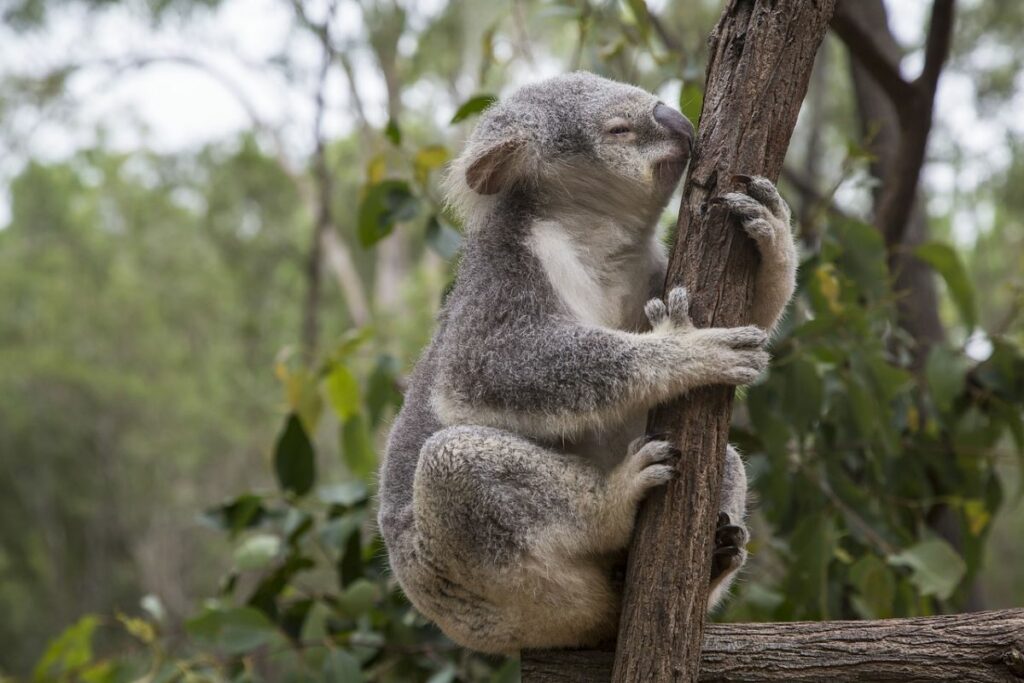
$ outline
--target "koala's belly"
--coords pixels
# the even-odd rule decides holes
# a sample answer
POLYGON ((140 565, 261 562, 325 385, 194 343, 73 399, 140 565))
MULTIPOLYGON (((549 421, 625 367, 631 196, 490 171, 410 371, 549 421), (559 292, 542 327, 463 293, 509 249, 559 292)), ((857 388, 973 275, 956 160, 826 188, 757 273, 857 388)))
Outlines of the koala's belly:
POLYGON ((605 425, 598 429, 589 430, 569 443, 564 443, 564 450, 596 464, 604 470, 612 470, 626 455, 629 444, 635 439, 643 435, 646 427, 647 411, 643 410, 629 415, 622 421, 605 425))

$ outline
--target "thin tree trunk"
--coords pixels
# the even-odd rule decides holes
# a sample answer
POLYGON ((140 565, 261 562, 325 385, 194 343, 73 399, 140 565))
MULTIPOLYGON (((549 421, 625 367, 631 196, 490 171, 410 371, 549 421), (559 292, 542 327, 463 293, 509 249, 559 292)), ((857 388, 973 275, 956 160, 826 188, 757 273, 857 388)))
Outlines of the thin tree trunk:
MULTIPOLYGON (((723 208, 707 203, 713 197, 739 187, 732 174, 778 177, 814 63, 834 8, 834 0, 811 3, 800 0, 731 0, 712 34, 706 88, 699 134, 684 191, 679 224, 679 237, 670 260, 665 290, 684 283, 691 293, 692 317, 698 326, 732 326, 749 323, 749 306, 757 260, 756 249, 723 208)), ((728 435, 733 389, 726 387, 707 387, 653 411, 649 422, 654 430, 672 433, 681 449, 680 478, 650 497, 641 508, 630 552, 613 681, 697 681, 710 571, 710 553, 717 514, 721 469, 728 435)))
MULTIPOLYGON (((908 331, 915 342, 914 365, 920 370, 931 346, 945 340, 945 333, 938 312, 938 305, 933 271, 909 253, 915 247, 927 241, 929 231, 920 193, 916 190, 901 244, 889 244, 896 289, 900 296, 898 307, 901 326, 908 331)), ((885 91, 861 62, 854 58, 850 60, 851 72, 863 143, 874 157, 871 167, 872 174, 879 182, 874 191, 877 216, 884 188, 891 182, 900 148, 901 130, 897 109, 885 91)), ((900 63, 902 51, 890 29, 883 0, 859 0, 849 5, 848 13, 873 35, 880 52, 895 65, 900 63)))
MULTIPOLYGON (((703 643, 699 681, 761 682, 896 683, 955 681, 963 683, 1019 683, 1024 680, 1024 608, 956 615, 887 620, 708 625, 703 643)), ((526 653, 522 662, 523 680, 533 683, 594 683, 610 679, 613 656, 611 651, 581 650, 526 653)))

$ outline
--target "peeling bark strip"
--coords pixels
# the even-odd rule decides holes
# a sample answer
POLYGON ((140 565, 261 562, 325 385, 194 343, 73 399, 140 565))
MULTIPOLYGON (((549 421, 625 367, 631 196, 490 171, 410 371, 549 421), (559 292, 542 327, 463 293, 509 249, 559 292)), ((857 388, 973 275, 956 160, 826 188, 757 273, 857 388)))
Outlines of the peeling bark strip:
MULTIPOLYGON (((747 323, 757 258, 754 245, 720 207, 707 205, 709 198, 739 188, 732 174, 762 175, 777 180, 809 80, 815 57, 833 12, 835 0, 730 0, 711 37, 706 89, 699 133, 683 195, 678 241, 671 255, 665 291, 682 283, 690 290, 691 314, 697 326, 735 326, 747 323)), ((658 491, 642 505, 631 548, 613 679, 618 683, 629 681, 696 681, 707 599, 713 531, 718 512, 719 481, 728 432, 733 389, 711 386, 653 410, 648 424, 653 432, 671 432, 681 447, 680 477, 664 490, 658 491)))
MULTIPOLYGON (((888 620, 709 625, 703 645, 699 681, 859 683, 865 681, 902 683, 952 681, 963 683, 1019 683, 1024 680, 1024 608, 932 617, 888 620)), ((533 683, 591 683, 610 679, 614 654, 610 651, 550 651, 524 654, 522 665, 523 680, 533 683)))

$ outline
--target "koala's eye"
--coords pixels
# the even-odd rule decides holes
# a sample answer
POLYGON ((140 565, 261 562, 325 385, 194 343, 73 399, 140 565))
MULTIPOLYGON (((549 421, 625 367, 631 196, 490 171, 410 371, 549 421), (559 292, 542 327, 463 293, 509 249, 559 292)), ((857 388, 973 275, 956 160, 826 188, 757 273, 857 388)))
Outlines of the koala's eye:
POLYGON ((616 136, 620 136, 627 135, 633 132, 632 128, 629 123, 629 122, 623 119, 614 119, 608 123, 606 127, 606 132, 611 135, 616 136))

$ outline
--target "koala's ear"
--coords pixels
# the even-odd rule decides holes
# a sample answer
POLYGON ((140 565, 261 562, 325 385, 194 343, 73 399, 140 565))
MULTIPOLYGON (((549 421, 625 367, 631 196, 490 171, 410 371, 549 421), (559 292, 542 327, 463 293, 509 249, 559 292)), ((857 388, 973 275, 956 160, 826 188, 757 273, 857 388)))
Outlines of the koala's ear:
POLYGON ((512 138, 495 143, 476 156, 467 168, 465 175, 467 183, 472 190, 483 195, 489 195, 496 194, 504 188, 513 180, 521 153, 525 147, 525 142, 519 138, 512 138))

